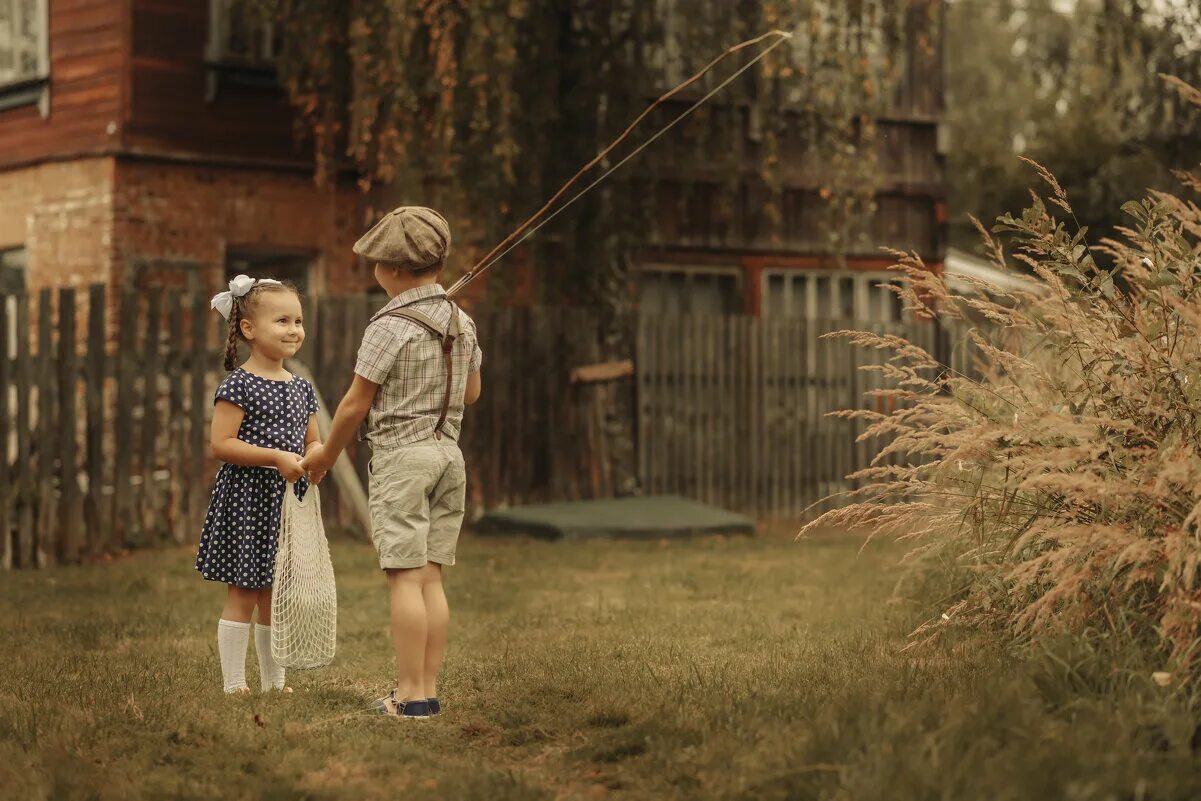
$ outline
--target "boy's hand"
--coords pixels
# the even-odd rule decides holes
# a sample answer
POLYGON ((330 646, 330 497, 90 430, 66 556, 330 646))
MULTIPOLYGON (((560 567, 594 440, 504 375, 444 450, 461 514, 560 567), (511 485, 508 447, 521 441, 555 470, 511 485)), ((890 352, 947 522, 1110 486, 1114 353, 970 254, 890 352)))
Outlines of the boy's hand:
POLYGON ((309 450, 300 462, 301 467, 309 472, 311 480, 315 483, 320 483, 334 461, 326 454, 324 446, 319 444, 309 450))
POLYGON ((314 484, 319 484, 323 479, 328 471, 324 470, 316 471, 307 468, 307 464, 305 458, 315 450, 321 448, 323 443, 318 440, 314 440, 307 443, 305 450, 305 457, 301 461, 302 466, 308 469, 309 480, 314 484))
POLYGON ((290 482, 295 482, 304 477, 306 472, 301 462, 301 457, 294 453, 286 451, 278 451, 276 459, 276 467, 286 480, 290 482))

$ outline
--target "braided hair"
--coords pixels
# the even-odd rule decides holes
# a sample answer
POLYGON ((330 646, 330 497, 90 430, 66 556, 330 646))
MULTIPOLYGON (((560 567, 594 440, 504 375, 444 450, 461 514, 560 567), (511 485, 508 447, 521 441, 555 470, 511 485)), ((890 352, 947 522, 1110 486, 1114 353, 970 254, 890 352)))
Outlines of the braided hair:
POLYGON ((224 368, 229 372, 235 368, 237 360, 237 345, 239 341, 246 341, 240 326, 241 321, 250 317, 257 304, 258 297, 265 292, 276 291, 289 291, 299 296, 297 288, 289 282, 275 283, 266 283, 256 282, 241 298, 234 298, 229 317, 228 331, 224 356, 224 368))

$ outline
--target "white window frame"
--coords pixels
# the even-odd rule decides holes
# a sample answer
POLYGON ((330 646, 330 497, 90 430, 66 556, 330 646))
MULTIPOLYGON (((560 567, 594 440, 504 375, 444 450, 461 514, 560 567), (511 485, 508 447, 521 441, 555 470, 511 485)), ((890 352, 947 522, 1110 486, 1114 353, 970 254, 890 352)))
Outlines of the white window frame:
POLYGON ((241 82, 260 86, 274 81, 276 64, 278 57, 275 48, 277 25, 273 22, 263 27, 256 52, 248 56, 230 52, 230 16, 233 5, 244 0, 209 0, 209 21, 205 55, 207 71, 206 100, 210 102, 215 98, 223 73, 233 80, 241 75, 241 82))
POLYGON ((897 322, 892 316, 894 295, 878 284, 896 282, 898 277, 895 272, 874 270, 846 270, 815 268, 774 269, 763 269, 761 276, 761 315, 766 316, 781 316, 806 319, 848 319, 856 321, 897 322), (794 293, 786 291, 784 295, 784 309, 776 310, 771 295, 771 280, 780 277, 786 282, 803 281, 803 297, 799 307, 794 308, 791 302, 794 293), (831 304, 822 304, 819 298, 815 279, 827 279, 840 295, 837 299, 838 315, 831 315, 827 310, 831 304), (850 280, 852 317, 847 318, 842 315, 842 282, 845 278, 850 280))
POLYGON ((276 24, 272 23, 264 27, 257 51, 249 59, 240 54, 230 53, 230 9, 241 0, 209 0, 209 32, 206 53, 207 60, 212 63, 239 63, 263 66, 272 65, 277 61, 277 55, 274 50, 276 24))
POLYGON ((0 37, 8 34, 9 42, 0 38, 0 48, 7 46, 13 54, 14 67, 6 72, 0 72, 0 110, 23 105, 36 104, 42 116, 46 117, 49 112, 49 81, 50 69, 49 46, 49 0, 0 0, 0 4, 7 5, 10 11, 11 29, 7 31, 0 27, 0 37), (32 73, 21 73, 17 67, 17 32, 27 25, 31 26, 38 39, 35 43, 37 64, 32 73))

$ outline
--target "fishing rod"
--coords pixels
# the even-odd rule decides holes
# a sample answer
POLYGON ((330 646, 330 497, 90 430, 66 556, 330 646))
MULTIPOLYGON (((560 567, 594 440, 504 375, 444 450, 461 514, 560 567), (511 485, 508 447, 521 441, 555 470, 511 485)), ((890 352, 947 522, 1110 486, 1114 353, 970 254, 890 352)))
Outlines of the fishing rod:
POLYGON ((493 266, 513 249, 522 243, 677 124, 762 59, 776 47, 792 37, 792 33, 779 30, 772 30, 755 38, 736 44, 711 61, 695 74, 654 101, 612 142, 586 164, 537 211, 482 258, 447 291, 448 297, 454 297, 473 280, 493 266), (773 36, 776 40, 761 51, 751 60, 695 102, 626 156, 544 218, 539 220, 582 176, 603 160, 619 144, 658 106, 702 78, 720 62, 733 54, 754 46, 773 36))

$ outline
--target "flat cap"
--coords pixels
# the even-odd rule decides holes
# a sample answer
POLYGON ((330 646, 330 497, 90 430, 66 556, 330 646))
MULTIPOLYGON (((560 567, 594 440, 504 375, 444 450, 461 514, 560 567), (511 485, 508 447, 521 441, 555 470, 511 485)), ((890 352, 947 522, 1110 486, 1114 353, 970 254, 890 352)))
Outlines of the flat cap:
POLYGON ((362 257, 394 266, 415 270, 429 268, 444 261, 450 251, 451 237, 448 223, 439 213, 426 207, 401 206, 388 213, 357 241, 352 250, 362 257))

